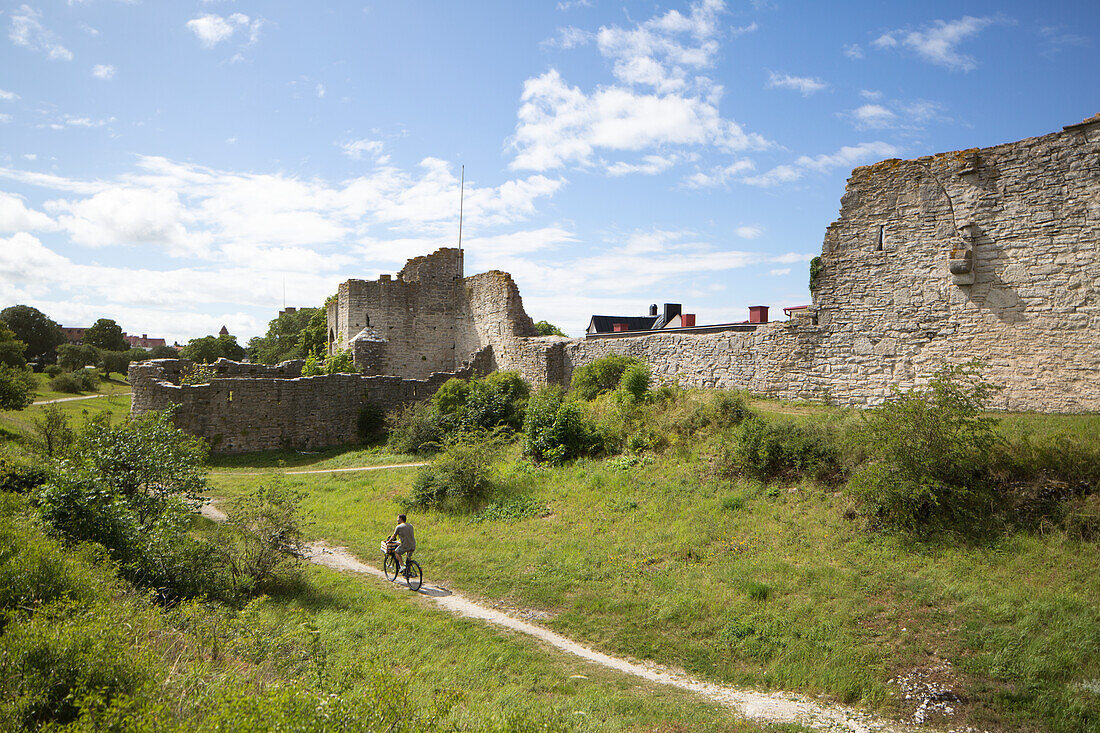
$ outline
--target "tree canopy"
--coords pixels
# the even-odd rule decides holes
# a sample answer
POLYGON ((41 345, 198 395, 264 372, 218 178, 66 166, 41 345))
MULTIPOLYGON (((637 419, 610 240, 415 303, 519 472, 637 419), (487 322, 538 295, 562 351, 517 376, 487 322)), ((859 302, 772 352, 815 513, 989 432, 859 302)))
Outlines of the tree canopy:
POLYGON ((83 344, 63 344, 57 348, 57 362, 59 366, 68 371, 73 371, 89 365, 96 365, 100 359, 99 350, 94 346, 83 344))
POLYGON ((25 359, 49 362, 54 361, 56 348, 67 341, 59 325, 37 309, 26 305, 15 305, 0 311, 0 320, 4 321, 18 340, 26 344, 25 359))
POLYGON ((552 335, 565 337, 566 335, 561 329, 545 320, 542 320, 534 323, 535 328, 540 336, 547 336, 552 335))
POLYGON ((30 405, 33 400, 35 389, 35 382, 33 373, 26 367, 14 367, 4 364, 0 364, 0 410, 20 410, 30 405))
POLYGON ((305 352, 301 340, 302 334, 311 323, 311 319, 319 312, 324 319, 324 310, 319 308, 302 308, 293 312, 284 312, 270 322, 266 335, 262 337, 258 336, 251 339, 248 344, 248 352, 253 361, 266 364, 274 364, 290 359, 304 358, 310 354, 305 352))
POLYGON ((217 336, 209 335, 201 338, 192 339, 180 351, 180 356, 196 362, 211 363, 220 358, 225 358, 238 361, 244 358, 248 352, 238 344, 235 336, 229 335, 221 335, 217 336))
POLYGON ((86 330, 83 337, 83 344, 93 346, 101 350, 118 352, 127 351, 130 347, 123 335, 122 329, 113 319, 101 318, 96 321, 94 325, 86 330))

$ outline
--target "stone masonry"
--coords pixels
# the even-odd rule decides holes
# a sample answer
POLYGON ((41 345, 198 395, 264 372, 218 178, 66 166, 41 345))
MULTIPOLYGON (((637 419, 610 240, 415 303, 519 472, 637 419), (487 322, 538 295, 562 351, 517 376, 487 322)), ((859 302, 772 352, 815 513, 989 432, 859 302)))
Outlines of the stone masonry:
POLYGON ((135 412, 179 404, 178 423, 214 441, 220 450, 319 446, 353 440, 358 411, 369 402, 386 409, 429 396, 449 377, 513 368, 534 384, 568 384, 574 369, 610 353, 631 354, 649 363, 658 378, 698 387, 738 388, 789 399, 812 399, 857 406, 876 405, 894 389, 920 385, 940 366, 982 359, 988 379, 1003 386, 995 406, 1002 409, 1066 412, 1100 411, 1100 115, 1049 135, 983 149, 959 151, 904 161, 894 159, 855 169, 846 185, 838 220, 827 227, 811 307, 788 322, 577 339, 537 337, 511 276, 497 270, 465 278, 461 250, 447 248, 409 262, 396 278, 346 281, 328 310, 329 352, 348 347, 363 375, 300 378, 293 364, 265 367, 218 362, 219 376, 208 385, 179 386, 180 360, 131 365, 135 412))

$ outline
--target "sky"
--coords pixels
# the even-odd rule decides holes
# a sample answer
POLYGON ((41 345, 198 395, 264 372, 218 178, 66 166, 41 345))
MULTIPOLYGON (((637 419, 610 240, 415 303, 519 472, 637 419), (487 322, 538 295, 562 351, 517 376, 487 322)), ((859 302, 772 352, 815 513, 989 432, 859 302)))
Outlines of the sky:
POLYGON ((512 273, 529 314, 580 336, 592 314, 643 315, 650 303, 679 302, 703 324, 745 320, 748 305, 788 306, 808 303, 807 273, 854 166, 996 144, 1054 132, 1100 111, 1100 2, 795 2, 791 0, 618 1, 600 0, 294 2, 233 0, 34 0, 0 5, 0 306, 29 303, 68 327, 113 317, 127 332, 182 342, 226 327, 243 342, 262 333, 283 306, 319 306, 344 280, 397 272, 408 258, 458 244, 461 176, 466 172, 462 236, 467 275, 495 268, 512 273))

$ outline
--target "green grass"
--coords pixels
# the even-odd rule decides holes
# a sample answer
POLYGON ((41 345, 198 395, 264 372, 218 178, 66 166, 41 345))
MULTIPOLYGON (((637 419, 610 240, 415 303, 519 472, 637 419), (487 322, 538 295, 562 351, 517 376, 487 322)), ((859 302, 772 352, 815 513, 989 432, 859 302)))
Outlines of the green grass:
POLYGON ((389 452, 385 445, 377 445, 369 447, 351 446, 335 447, 314 451, 277 450, 233 455, 216 455, 211 457, 210 466, 215 473, 253 472, 257 469, 275 469, 318 470, 418 462, 425 461, 425 457, 389 452))
MULTIPOLYGON (((1079 686, 1100 677, 1100 546, 1053 535, 1014 534, 988 544, 920 543, 895 535, 872 533, 850 517, 847 497, 811 484, 765 487, 757 482, 724 482, 711 477, 705 452, 675 454, 630 469, 620 461, 583 461, 561 468, 536 468, 516 460, 504 465, 502 483, 548 506, 550 515, 507 522, 476 522, 470 517, 427 512, 412 515, 427 576, 495 602, 549 612, 549 627, 606 651, 671 664, 713 681, 826 694, 906 717, 915 711, 888 682, 894 676, 951 664, 944 681, 965 699, 958 706, 971 724, 1026 730, 1073 731, 1100 721, 1100 697, 1079 686)), ((305 504, 315 517, 314 534, 349 547, 368 563, 400 510, 398 499, 409 491, 415 468, 365 473, 284 477, 285 482, 307 493, 305 504)), ((235 495, 265 479, 252 477, 216 477, 212 489, 221 496, 235 495)))
MULTIPOLYGON (((29 439, 34 435, 34 420, 40 417, 46 405, 31 405, 22 411, 0 411, 0 451, 27 452, 29 439)), ((128 393, 116 392, 99 398, 90 400, 81 400, 57 403, 56 406, 69 417, 74 428, 83 424, 90 416, 104 412, 109 413, 114 421, 124 420, 130 414, 131 398, 128 393)))
POLYGON ((130 392, 130 385, 123 379, 117 376, 112 379, 107 380, 100 378, 98 389, 91 392, 84 392, 77 394, 50 390, 48 383, 51 378, 44 373, 36 373, 34 376, 36 380, 35 401, 39 402, 48 400, 65 399, 76 397, 94 395, 112 395, 130 392))

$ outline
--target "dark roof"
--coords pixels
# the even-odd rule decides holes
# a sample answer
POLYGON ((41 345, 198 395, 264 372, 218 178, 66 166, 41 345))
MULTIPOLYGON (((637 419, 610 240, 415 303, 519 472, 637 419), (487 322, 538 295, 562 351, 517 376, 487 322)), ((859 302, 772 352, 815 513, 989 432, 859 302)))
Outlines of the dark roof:
POLYGON ((629 331, 638 331, 651 330, 658 317, 652 316, 616 316, 592 315, 589 326, 590 331, 594 328, 594 333, 613 333, 613 324, 620 323, 626 323, 629 331))

